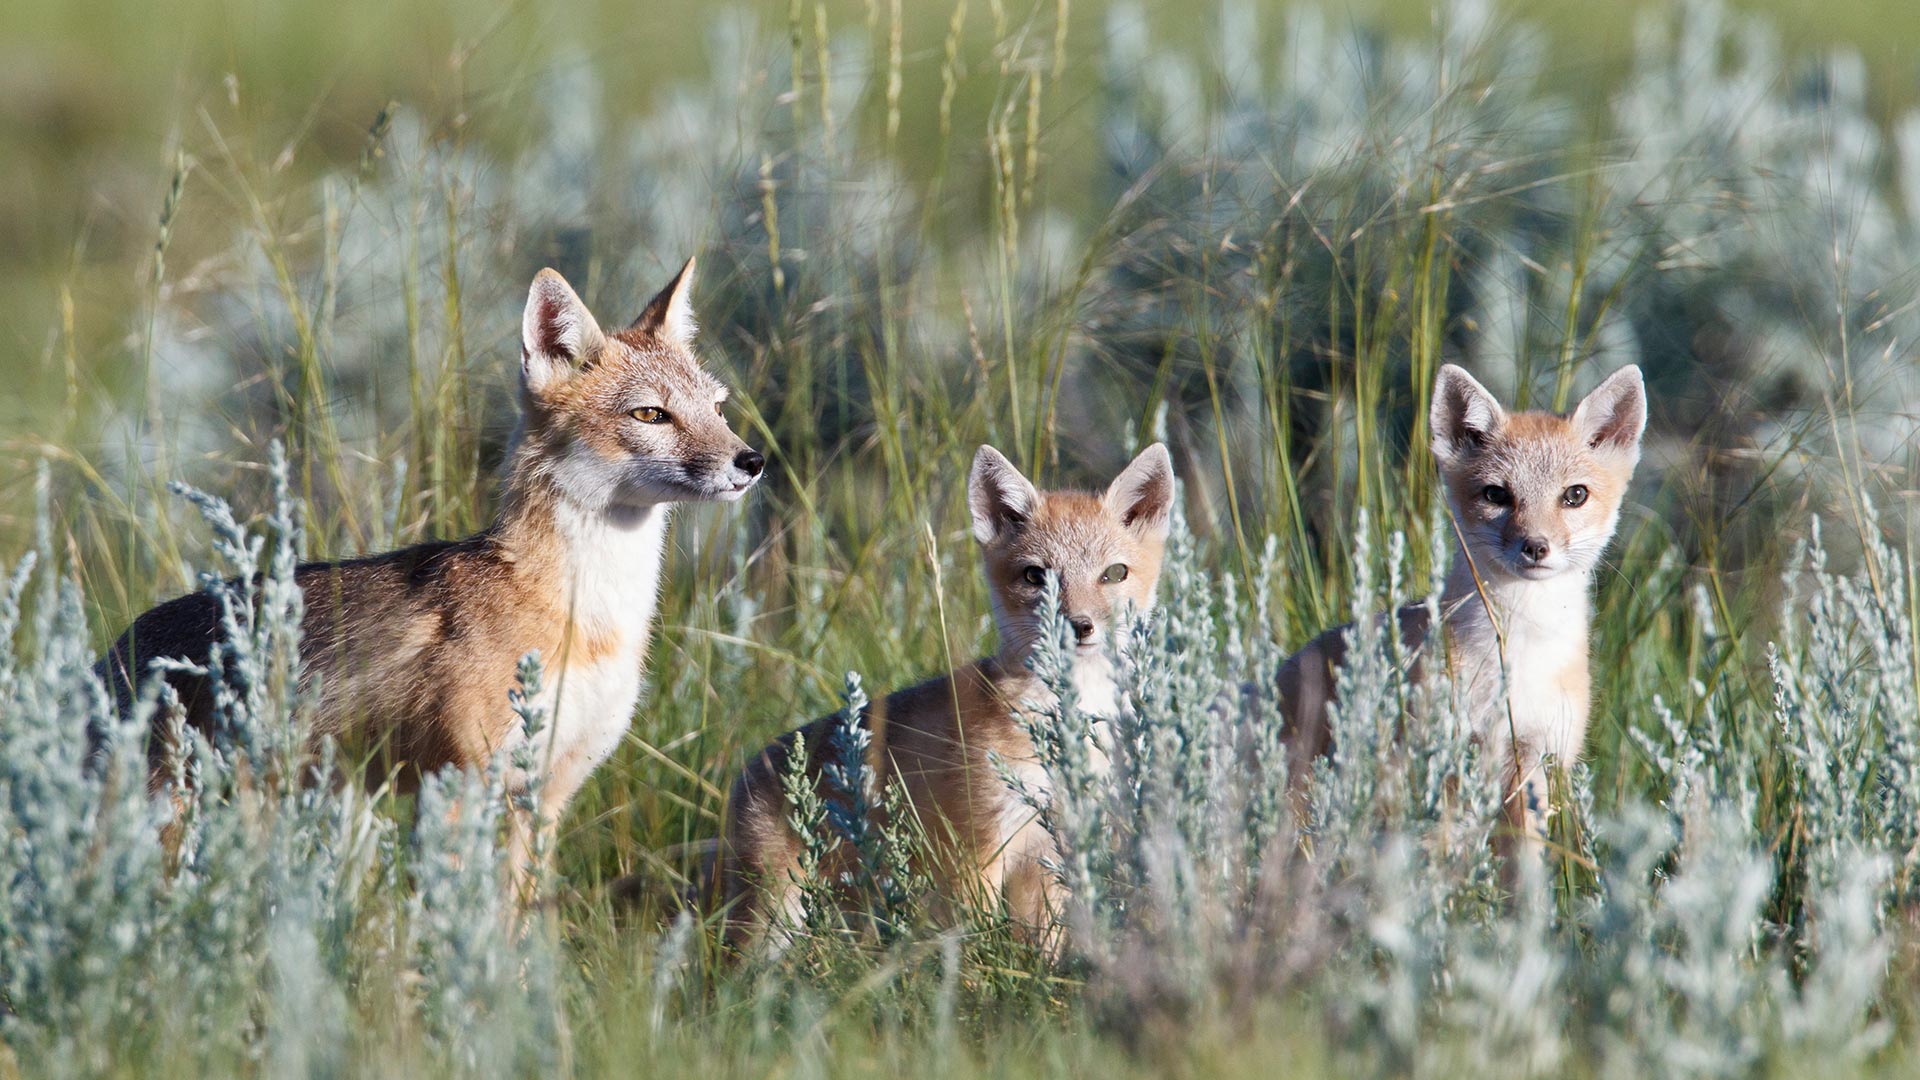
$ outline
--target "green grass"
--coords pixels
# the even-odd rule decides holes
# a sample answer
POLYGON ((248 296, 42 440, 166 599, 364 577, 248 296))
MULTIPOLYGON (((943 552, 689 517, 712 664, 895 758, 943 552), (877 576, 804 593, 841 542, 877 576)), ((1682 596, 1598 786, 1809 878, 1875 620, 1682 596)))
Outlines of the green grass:
MULTIPOLYGON (((1641 151, 1595 136, 1534 178, 1523 116, 1462 135, 1442 124, 1499 107, 1504 77, 1452 89, 1428 130, 1399 130, 1418 162, 1404 191, 1341 164, 1303 177, 1255 152, 1229 163, 1302 198, 1246 207, 1182 147, 1136 188, 1114 192, 1099 153, 1105 11, 1091 4, 909 3, 761 10, 765 65, 740 97, 775 102, 740 140, 770 185, 754 191, 686 164, 706 355, 735 391, 735 426, 773 461, 770 479, 739 509, 694 508, 677 518, 647 694, 626 743, 583 792, 561 833, 553 933, 564 964, 565 1063, 579 1072, 738 1075, 1259 1075, 1353 1069, 1354 1018, 1312 992, 1254 997, 1223 1017, 1114 1011, 1084 966, 1055 972, 994 928, 969 928, 949 965, 937 934, 895 950, 826 950, 786 977, 706 974, 655 995, 666 893, 693 871, 741 760, 775 734, 834 708, 847 670, 881 693, 965 661, 993 644, 964 507, 964 472, 976 445, 992 441, 1046 485, 1096 486, 1125 458, 1127 438, 1166 424, 1205 570, 1249 585, 1269 535, 1281 570, 1268 624, 1245 629, 1287 649, 1348 616, 1356 545, 1407 535, 1413 582, 1426 580, 1434 483, 1422 417, 1432 373, 1484 333, 1467 299, 1505 237, 1487 220, 1556 219, 1525 260, 1527 345, 1506 376, 1535 406, 1564 408, 1605 366, 1608 312, 1686 327, 1683 342, 1646 340, 1657 431, 1598 588, 1589 764, 1600 814, 1665 794, 1665 779, 1627 732, 1656 732, 1656 694, 1694 731, 1718 708, 1754 740, 1773 853, 1788 867, 1801 839, 1765 665, 1793 543, 1821 513, 1837 550, 1861 547, 1864 493, 1877 499, 1895 549, 1910 555, 1911 455, 1862 451, 1857 417, 1903 409, 1891 378, 1855 388, 1844 371, 1798 398, 1774 389, 1787 362, 1717 341, 1716 285, 1671 286, 1676 247, 1636 247, 1638 191, 1615 179, 1641 151), (841 114, 822 104, 838 72, 819 27, 867 46, 875 74, 841 114), (879 167, 895 170, 910 206, 883 208, 872 248, 842 217, 879 167), (661 883, 640 910, 615 910, 605 886, 635 872, 661 883), (1615 288, 1588 287, 1618 250, 1634 265, 1615 288)), ((54 119, 7 121, 0 148, 25 195, 0 214, 0 308, 14 393, 0 414, 0 556, 32 543, 35 459, 51 464, 55 553, 84 588, 97 642, 152 602, 193 587, 181 567, 205 561, 205 533, 163 489, 183 475, 262 515, 266 440, 287 443, 315 557, 337 557, 471 530, 484 524, 511 415, 516 302, 535 266, 558 261, 605 320, 627 317, 684 252, 632 213, 620 144, 663 110, 673 84, 707 77, 705 12, 458 3, 433 11, 359 3, 261 12, 226 4, 41 6, 20 14, 14 41, 48 76, 26 100, 54 119), (584 70, 598 88, 584 241, 549 221, 524 151, 543 144, 542 88, 584 70), (398 156, 389 103, 510 192, 496 221, 457 172, 398 156), (212 400, 180 396, 154 344, 201 341, 240 386, 212 400), (356 337, 360 281, 389 295, 405 330, 367 345, 356 337), (342 241, 368 222, 383 241, 370 252, 342 241), (399 191, 412 219, 379 218, 399 191)), ((1829 43, 1864 51, 1877 123, 1913 104, 1920 34, 1897 4, 1812 6, 1769 2, 1796 60, 1829 43)), ((1550 57, 1532 97, 1564 94, 1583 129, 1630 71, 1625 15, 1540 4, 1550 57)), ((379 1074, 447 1065, 412 1010, 417 974, 397 957, 353 985, 351 1062, 379 1074)), ((1199 57, 1207 103, 1223 98, 1213 18, 1154 8, 1152 55, 1199 57)), ((135 1032, 104 1071, 128 1073, 200 1056, 192 1017, 166 1016, 135 1032)), ((1892 1073, 1912 1059, 1912 934, 1902 928, 1882 1007, 1898 1034, 1873 1064, 1892 1073)), ((1727 291, 1774 310, 1814 303, 1817 273, 1784 299, 1747 263, 1723 267, 1727 291)), ((1426 10, 1386 4, 1332 13, 1429 42, 1426 10)), ((1820 342, 1851 316, 1811 310, 1782 316, 1820 342)), ((1569 861, 1560 896, 1572 907, 1592 878, 1569 861)), ((1884 581, 1883 604, 1911 606, 1920 589, 1884 581)), ((1367 142, 1353 160, 1391 160, 1403 144, 1367 142)), ((256 1072, 258 1062, 219 1059, 208 1072, 256 1072)), ((1742 207, 1767 232, 1771 207, 1742 207)))
MULTIPOLYGON (((589 64, 609 89, 602 121, 615 126, 654 107, 674 82, 699 75, 708 17, 702 7, 666 5, 635 19, 621 4, 543 5, 472 0, 440 5, 373 3, 255 6, 216 0, 171 0, 155 4, 91 0, 76 4, 15 5, 5 46, 15 74, 0 89, 0 175, 15 194, 0 211, 1 355, 25 388, 0 406, 8 441, 85 439, 70 423, 76 409, 123 406, 131 367, 124 335, 142 300, 160 207, 181 150, 200 158, 216 129, 266 173, 306 179, 356 159, 375 114, 397 100, 483 145, 505 147, 525 138, 528 89, 559 66, 589 64)), ((936 144, 945 44, 956 7, 939 0, 907 0, 901 5, 903 78, 897 162, 918 181, 945 176, 944 197, 963 229, 981 228, 988 166, 974 144, 953 155, 936 144)), ((1920 37, 1901 0, 1857 0, 1837 6, 1793 0, 1745 0, 1733 7, 1770 16, 1798 50, 1858 49, 1868 63, 1876 116, 1889 117, 1916 101, 1920 37)), ((979 131, 998 98, 996 47, 1024 32, 1050 38, 1056 7, 1069 17, 1067 54, 1078 59, 1098 48, 1107 7, 1098 3, 973 3, 964 10, 955 112, 964 131, 979 131)), ((1538 0, 1500 4, 1504 16, 1545 28, 1551 39, 1550 81, 1590 102, 1620 78, 1631 49, 1633 19, 1651 4, 1594 5, 1538 0)), ((1057 89, 1042 103, 1048 144, 1044 202, 1083 212, 1098 170, 1092 128, 1100 75, 1095 64, 1075 62, 1059 73, 1057 89)), ((176 274, 226 250, 249 215, 226 186, 191 184, 172 243, 176 274)), ((1321 4, 1333 21, 1418 35, 1431 28, 1432 11, 1408 0, 1321 4)), ((1219 50, 1207 20, 1155 5, 1148 12, 1162 47, 1203 56, 1219 50)), ((831 26, 867 25, 885 3, 830 0, 831 26)), ((1284 1, 1261 3, 1263 44, 1276 45, 1284 1)), ((776 22, 788 13, 776 4, 755 9, 776 22)), ((815 4, 800 4, 803 27, 812 29, 815 4)), ((9 487, 15 518, 24 494, 17 481, 9 487)))

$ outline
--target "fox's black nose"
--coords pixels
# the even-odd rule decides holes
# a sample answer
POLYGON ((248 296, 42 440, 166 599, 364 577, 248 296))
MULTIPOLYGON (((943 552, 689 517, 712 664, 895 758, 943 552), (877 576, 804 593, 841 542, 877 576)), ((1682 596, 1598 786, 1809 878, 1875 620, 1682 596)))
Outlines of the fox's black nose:
POLYGON ((1078 642, 1085 643, 1093 638, 1095 629, 1093 621, 1090 617, 1082 616, 1075 616, 1068 619, 1074 631, 1078 642))
POLYGON ((1545 561, 1550 552, 1550 545, 1545 537, 1528 537, 1523 540, 1521 546, 1521 553, 1528 562, 1537 564, 1545 561))
POLYGON ((763 470, 765 463, 765 457, 759 452, 752 449, 746 449, 737 454, 733 464, 750 476, 758 476, 763 470))

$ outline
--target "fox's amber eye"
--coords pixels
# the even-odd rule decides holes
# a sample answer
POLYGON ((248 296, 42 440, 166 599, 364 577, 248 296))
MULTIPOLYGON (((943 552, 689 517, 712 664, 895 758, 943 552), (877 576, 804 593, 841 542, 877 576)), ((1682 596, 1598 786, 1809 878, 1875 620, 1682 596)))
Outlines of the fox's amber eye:
POLYGON ((648 406, 633 410, 631 414, 633 418, 643 423, 652 424, 660 424, 667 423, 672 417, 662 408, 648 406))
POLYGON ((1028 584, 1036 588, 1043 588, 1046 583, 1047 572, 1045 568, 1037 565, 1025 567, 1022 572, 1022 578, 1028 584))
POLYGON ((1129 574, 1129 568, 1123 564, 1116 563, 1106 568, 1101 575, 1099 580, 1101 584, 1115 584, 1126 580, 1129 574))
POLYGON ((1562 500, 1564 505, 1569 508, 1577 508, 1585 504, 1589 496, 1589 491, 1585 486, 1576 484, 1568 487, 1563 493, 1562 500))
POLYGON ((1482 492, 1482 498, 1487 502, 1496 506, 1506 506, 1512 502, 1511 492, 1505 487, 1498 485, 1487 485, 1482 492))

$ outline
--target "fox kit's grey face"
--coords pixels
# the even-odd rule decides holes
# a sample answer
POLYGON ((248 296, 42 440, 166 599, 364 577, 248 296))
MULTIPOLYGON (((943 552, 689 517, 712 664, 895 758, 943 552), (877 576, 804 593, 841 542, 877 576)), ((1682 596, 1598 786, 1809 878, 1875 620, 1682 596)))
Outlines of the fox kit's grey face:
POLYGON ((689 302, 693 265, 691 260, 626 330, 606 335, 561 275, 545 269, 533 281, 523 322, 522 378, 526 437, 539 440, 550 450, 552 480, 583 505, 599 508, 637 507, 673 501, 738 499, 760 478, 765 460, 731 431, 722 410, 728 391, 701 367, 691 350, 695 326, 689 302))
POLYGON ((1448 364, 1438 375, 1432 401, 1433 446, 1462 535, 1479 572, 1531 579, 1592 570, 1614 531, 1622 498, 1637 460, 1646 417, 1645 389, 1638 367, 1628 366, 1612 374, 1567 417, 1537 412, 1510 414, 1466 371, 1448 364))
POLYGON ((982 548, 1003 650, 1022 655, 1049 630, 1053 613, 1043 609, 1043 591, 1049 574, 1059 577, 1061 603, 1082 652, 1098 652, 1122 612, 1146 613, 1152 606, 1170 519, 1174 487, 1172 466, 1166 447, 1156 443, 1142 452, 1101 495, 1039 491, 1009 461, 990 446, 980 447, 970 475, 969 496, 975 536, 982 548))

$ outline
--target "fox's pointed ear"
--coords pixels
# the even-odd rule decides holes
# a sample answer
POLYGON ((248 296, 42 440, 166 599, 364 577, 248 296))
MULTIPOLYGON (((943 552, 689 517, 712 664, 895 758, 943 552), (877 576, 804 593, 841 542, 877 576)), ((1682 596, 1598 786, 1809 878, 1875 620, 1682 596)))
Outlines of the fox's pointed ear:
POLYGON ((632 331, 653 336, 670 345, 683 349, 690 348, 698 329, 691 305, 691 291, 696 261, 690 257, 671 282, 654 297, 631 326, 632 331))
POLYGON ((1039 495, 1033 484, 1009 461, 991 446, 982 445, 976 453, 969 480, 969 500, 975 538, 981 543, 988 543, 1017 531, 1029 522, 1038 505, 1039 495))
POLYGON ((1643 377, 1638 366, 1628 365, 1612 374, 1582 400, 1572 415, 1571 423, 1590 447, 1598 451, 1628 455, 1637 462, 1641 440, 1647 420, 1647 404, 1643 377))
POLYGON ((1475 452, 1505 424, 1506 414, 1498 402, 1487 390, 1462 368, 1448 363, 1441 368, 1436 379, 1430 409, 1433 453, 1444 463, 1475 452))
POLYGON ((528 391, 537 392, 562 380, 580 367, 593 361, 605 343, 602 331, 584 304, 560 274, 551 268, 541 270, 532 283, 523 319, 522 378, 528 391))
POLYGON ((1103 505, 1128 528, 1153 537, 1164 538, 1169 529, 1175 489, 1175 477, 1170 455, 1164 444, 1156 442, 1145 449, 1111 483, 1102 497, 1103 505))

